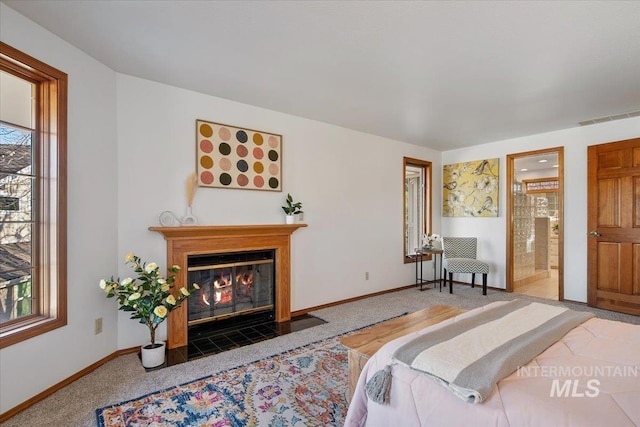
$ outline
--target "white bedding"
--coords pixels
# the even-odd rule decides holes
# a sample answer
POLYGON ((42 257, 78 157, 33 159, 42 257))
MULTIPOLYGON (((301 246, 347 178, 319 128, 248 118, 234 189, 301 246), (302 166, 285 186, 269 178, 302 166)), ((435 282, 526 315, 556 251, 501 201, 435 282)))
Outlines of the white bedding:
POLYGON ((345 422, 347 426, 548 426, 640 426, 640 326, 594 318, 574 329, 524 367, 502 380, 485 401, 479 404, 466 403, 437 382, 414 370, 398 365, 392 367, 393 378, 389 405, 381 405, 368 399, 364 390, 365 383, 379 370, 391 362, 391 355, 395 349, 426 331, 436 329, 499 303, 474 310, 452 319, 400 338, 383 346, 365 365, 353 397, 345 422))

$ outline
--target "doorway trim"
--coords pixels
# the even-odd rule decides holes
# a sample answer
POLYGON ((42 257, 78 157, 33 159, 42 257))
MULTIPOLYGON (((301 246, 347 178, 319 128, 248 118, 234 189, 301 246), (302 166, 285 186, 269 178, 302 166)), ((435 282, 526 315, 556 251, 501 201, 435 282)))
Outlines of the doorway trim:
POLYGON ((563 301, 564 297, 564 209, 564 148, 563 146, 506 155, 507 167, 507 187, 506 234, 507 239, 506 246, 506 289, 509 293, 514 291, 514 273, 513 258, 514 250, 513 246, 514 242, 514 221, 513 219, 514 207, 515 159, 543 154, 557 153, 558 157, 558 222, 559 226, 558 235, 558 300, 563 301))

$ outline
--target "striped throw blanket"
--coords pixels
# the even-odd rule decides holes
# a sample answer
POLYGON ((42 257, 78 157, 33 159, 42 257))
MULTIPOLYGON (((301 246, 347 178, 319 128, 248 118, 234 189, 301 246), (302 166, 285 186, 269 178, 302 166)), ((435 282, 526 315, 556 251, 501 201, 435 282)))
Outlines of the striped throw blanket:
MULTIPOLYGON (((447 387, 460 398, 472 403, 480 403, 488 396, 499 381, 514 372, 519 367, 525 365, 577 326, 592 317, 593 313, 572 311, 566 308, 526 301, 514 300, 502 305, 480 312, 473 316, 458 320, 440 329, 420 335, 397 349, 392 356, 393 362, 424 373, 447 387)), ((379 403, 388 403, 388 395, 390 368, 386 368, 374 375, 367 385, 367 396, 379 403)))

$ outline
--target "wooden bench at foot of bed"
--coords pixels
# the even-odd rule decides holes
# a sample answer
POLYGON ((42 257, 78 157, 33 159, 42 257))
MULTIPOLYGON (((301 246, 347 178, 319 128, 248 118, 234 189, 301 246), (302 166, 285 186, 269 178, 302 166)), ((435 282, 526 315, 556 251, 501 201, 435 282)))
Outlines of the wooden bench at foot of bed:
POLYGON ((368 327, 359 332, 340 338, 341 343, 348 348, 349 382, 349 399, 353 394, 360 374, 367 361, 386 343, 409 333, 415 332, 465 312, 466 310, 444 305, 435 305, 428 308, 368 327))

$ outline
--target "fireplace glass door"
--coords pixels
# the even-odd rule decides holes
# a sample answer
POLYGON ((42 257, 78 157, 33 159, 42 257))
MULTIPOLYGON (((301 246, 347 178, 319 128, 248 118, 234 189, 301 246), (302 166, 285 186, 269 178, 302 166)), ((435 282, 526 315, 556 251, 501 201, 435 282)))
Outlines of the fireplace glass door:
POLYGON ((190 326, 215 320, 262 312, 275 312, 274 303, 275 273, 274 250, 218 254, 196 255, 188 256, 188 284, 197 283, 201 289, 199 296, 188 299, 188 322, 190 326))

